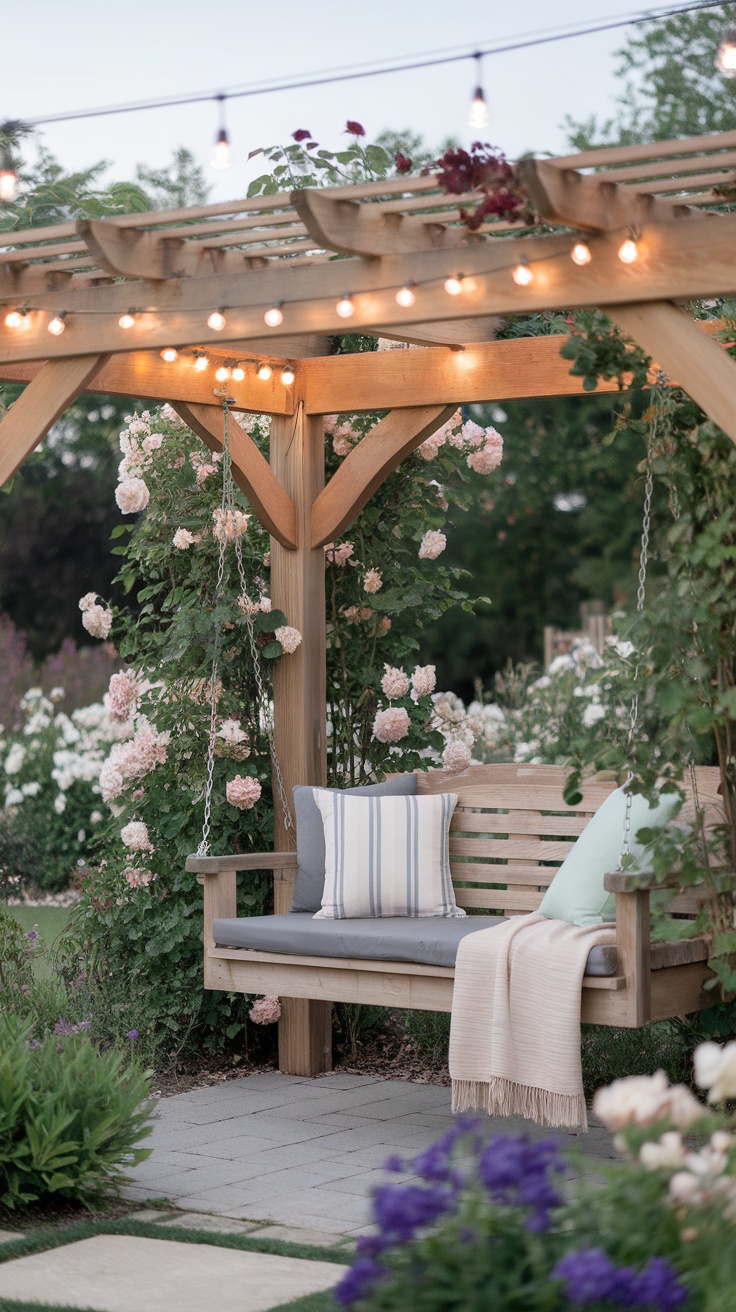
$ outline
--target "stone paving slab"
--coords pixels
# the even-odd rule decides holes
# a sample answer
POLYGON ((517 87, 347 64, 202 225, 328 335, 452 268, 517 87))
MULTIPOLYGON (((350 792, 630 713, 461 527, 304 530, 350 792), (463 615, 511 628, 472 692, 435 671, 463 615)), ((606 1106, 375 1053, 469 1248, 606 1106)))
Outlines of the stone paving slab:
MULTIPOLYGON (((138 1201, 163 1198, 178 1207, 212 1217, 216 1215, 264 1226, 355 1237, 367 1229, 371 1191, 384 1177, 381 1166, 393 1153, 411 1160, 453 1124, 450 1088, 360 1075, 326 1075, 313 1080, 270 1072, 248 1076, 160 1101, 149 1145, 153 1156, 132 1170, 128 1196, 138 1201)), ((609 1133, 593 1120, 590 1133, 559 1131, 561 1143, 582 1146, 590 1169, 614 1157, 609 1133)), ((551 1132, 519 1118, 498 1118, 493 1125, 495 1133, 547 1135, 551 1132)))
POLYGON ((0 1266, 0 1298, 40 1302, 50 1306, 77 1305, 109 1312, 199 1312, 212 1308, 219 1312, 266 1312, 298 1297, 331 1289, 347 1268, 337 1264, 233 1250, 209 1245, 123 1236, 101 1235, 42 1253, 16 1259, 0 1266))

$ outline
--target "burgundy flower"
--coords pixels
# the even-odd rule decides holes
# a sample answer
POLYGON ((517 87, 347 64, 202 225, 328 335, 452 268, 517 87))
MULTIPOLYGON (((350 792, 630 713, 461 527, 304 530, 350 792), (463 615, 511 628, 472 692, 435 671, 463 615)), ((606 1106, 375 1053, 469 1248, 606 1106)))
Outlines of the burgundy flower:
POLYGON ((295 142, 300 142, 307 139, 311 139, 313 134, 308 130, 300 129, 292 133, 292 137, 295 142))
POLYGON ((365 129, 363 127, 359 122, 351 120, 347 120, 345 131, 355 136, 361 137, 366 135, 365 129))
POLYGON ((400 151, 398 151, 395 156, 395 164, 398 174, 404 174, 409 173, 413 167, 412 160, 407 157, 400 151))

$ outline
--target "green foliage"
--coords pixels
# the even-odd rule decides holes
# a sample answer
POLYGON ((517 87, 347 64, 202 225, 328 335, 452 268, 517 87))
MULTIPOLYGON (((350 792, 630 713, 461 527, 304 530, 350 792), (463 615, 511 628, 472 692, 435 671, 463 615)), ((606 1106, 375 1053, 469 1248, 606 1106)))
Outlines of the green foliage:
POLYGON ((628 339, 600 310, 579 311, 574 315, 569 340, 561 346, 560 355, 571 362, 570 374, 582 377, 584 390, 590 392, 597 388, 599 379, 606 381, 617 379, 620 388, 629 387, 636 389, 646 385, 651 362, 642 349, 628 339))
POLYGON ((32 1037, 32 1028, 11 1014, 0 1015, 0 1204, 10 1209, 54 1194, 80 1200, 99 1198, 127 1179, 124 1168, 145 1159, 151 1151, 136 1146, 150 1131, 151 1104, 141 1105, 150 1093, 151 1078, 115 1052, 99 1053, 85 1034, 73 1034, 61 1039, 52 1035, 40 1042, 32 1037))

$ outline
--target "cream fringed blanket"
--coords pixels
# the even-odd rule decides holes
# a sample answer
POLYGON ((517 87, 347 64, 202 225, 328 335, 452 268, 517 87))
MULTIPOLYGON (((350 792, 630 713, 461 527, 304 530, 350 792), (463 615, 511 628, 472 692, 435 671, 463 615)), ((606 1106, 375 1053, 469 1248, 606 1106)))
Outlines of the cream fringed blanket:
POLYGON ((615 941, 615 926, 599 925, 583 928, 535 914, 514 917, 499 926, 466 935, 461 941, 457 955, 452 1009, 449 1057, 454 1111, 482 1110, 491 1115, 520 1115, 550 1126, 588 1128, 581 1067, 581 986, 589 952, 593 946, 615 941))

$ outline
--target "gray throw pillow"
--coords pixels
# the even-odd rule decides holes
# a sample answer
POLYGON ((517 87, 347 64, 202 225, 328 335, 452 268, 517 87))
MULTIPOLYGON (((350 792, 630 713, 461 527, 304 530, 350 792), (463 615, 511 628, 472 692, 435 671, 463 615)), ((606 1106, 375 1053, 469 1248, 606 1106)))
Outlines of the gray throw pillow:
MULTIPOLYGON (((315 912, 320 911, 325 880, 325 866, 326 858, 323 821, 321 813, 314 799, 314 786, 295 785, 293 789, 294 806, 297 840, 297 870, 291 912, 315 912)), ((388 779, 377 784, 332 791, 341 791, 353 795, 415 795, 417 782, 415 772, 388 779)))

